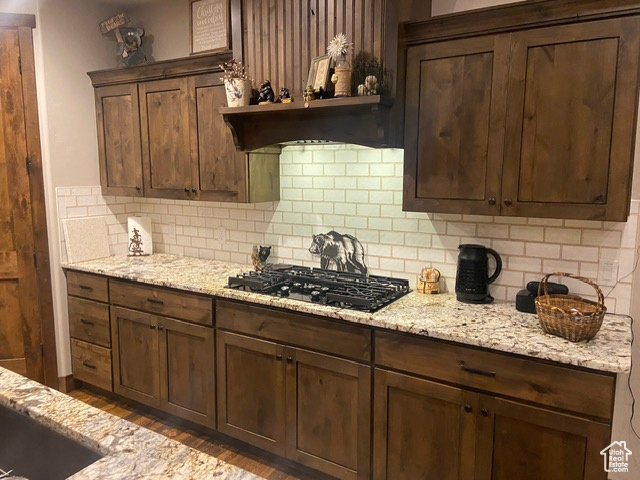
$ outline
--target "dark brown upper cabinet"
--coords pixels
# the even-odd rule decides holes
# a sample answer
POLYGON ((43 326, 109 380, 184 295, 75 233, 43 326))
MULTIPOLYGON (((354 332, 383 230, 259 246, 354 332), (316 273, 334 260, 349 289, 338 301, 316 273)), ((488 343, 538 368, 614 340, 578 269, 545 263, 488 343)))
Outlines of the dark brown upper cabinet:
POLYGON ((219 55, 205 55, 196 57, 168 61, 127 69, 108 70, 89 73, 95 88, 102 193, 114 195, 129 195, 162 198, 240 202, 261 202, 278 200, 280 191, 279 174, 279 146, 252 152, 236 152, 232 135, 219 112, 218 108, 227 104, 218 64, 226 58, 219 55))
POLYGON ((517 17, 523 12, 515 7, 483 11, 475 27, 482 35, 463 35, 462 18, 471 14, 452 16, 438 21, 438 38, 431 30, 421 43, 418 32, 431 22, 405 26, 407 72, 406 83, 404 209, 412 211, 625 221, 629 213, 638 93, 638 72, 640 48, 640 18, 634 8, 619 18, 604 18, 604 13, 593 11, 590 21, 570 22, 565 1, 555 7, 546 5, 553 2, 532 2, 547 12, 546 21, 565 24, 538 27, 509 24, 507 16, 517 17), (452 34, 446 34, 449 22, 452 34), (490 14, 496 16, 492 24, 490 14))
POLYGON ((115 195, 142 196, 143 176, 141 154, 141 138, 139 116, 138 90, 136 84, 125 84, 101 87, 95 89, 96 112, 101 184, 108 193, 115 195))

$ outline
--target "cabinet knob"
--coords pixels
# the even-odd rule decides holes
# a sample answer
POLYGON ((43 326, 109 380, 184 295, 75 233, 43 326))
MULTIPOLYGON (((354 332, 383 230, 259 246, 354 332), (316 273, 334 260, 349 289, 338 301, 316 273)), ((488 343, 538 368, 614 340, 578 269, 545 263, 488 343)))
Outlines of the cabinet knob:
POLYGON ((507 206, 511 206, 512 204, 512 200, 510 198, 506 198, 504 201, 504 205, 507 206))
POLYGON ((491 207, 492 206, 496 205, 497 201, 496 203, 496 198, 492 197, 488 199, 488 203, 491 207))
POLYGON ((281 361, 283 357, 281 354, 277 354, 276 356, 276 360, 279 361, 281 361))
POLYGON ((150 326, 149 324, 150 329, 156 329, 156 325, 151 324, 150 326))
POLYGON ((193 188, 192 187, 191 192, 195 194, 196 192, 197 194, 197 189, 193 188))
POLYGON ((140 192, 141 191, 141 187, 140 186, 136 186, 135 188, 137 192, 140 192))
POLYGON ((188 194, 190 190, 188 189, 190 188, 185 187, 184 190, 184 192, 188 194))
POLYGON ((472 412, 472 410, 473 410, 471 405, 467 404, 463 406, 464 410, 464 411, 468 413, 472 412))
POLYGON ((164 330, 164 326, 159 325, 158 328, 159 331, 163 331, 164 330))
POLYGON ((293 359, 291 356, 287 356, 286 360, 288 363, 292 363, 293 359))
POLYGON ((483 408, 482 410, 481 408, 481 415, 486 417, 487 415, 488 417, 489 413, 487 409, 483 408))

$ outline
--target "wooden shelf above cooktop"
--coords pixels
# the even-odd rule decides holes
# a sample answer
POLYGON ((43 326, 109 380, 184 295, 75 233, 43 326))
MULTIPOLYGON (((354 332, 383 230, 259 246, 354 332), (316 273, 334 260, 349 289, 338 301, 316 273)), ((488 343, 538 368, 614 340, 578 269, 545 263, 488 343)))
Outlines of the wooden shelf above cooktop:
POLYGON ((375 96, 338 98, 312 101, 305 108, 305 102, 300 100, 287 104, 254 105, 245 107, 220 107, 219 111, 232 131, 236 147, 241 150, 248 151, 283 142, 299 140, 324 140, 358 144, 373 147, 385 147, 398 146, 390 137, 389 112, 393 102, 389 97, 375 96))

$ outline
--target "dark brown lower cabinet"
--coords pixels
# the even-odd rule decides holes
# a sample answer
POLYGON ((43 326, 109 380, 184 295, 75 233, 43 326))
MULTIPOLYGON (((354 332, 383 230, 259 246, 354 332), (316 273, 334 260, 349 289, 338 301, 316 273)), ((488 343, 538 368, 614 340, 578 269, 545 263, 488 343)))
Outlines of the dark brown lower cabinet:
POLYGON ((218 367, 218 429, 223 433, 341 479, 369 479, 371 369, 367 366, 335 357, 218 330, 217 345, 218 367))
POLYGON ((111 307, 111 318, 113 349, 114 391, 121 395, 197 423, 215 428, 214 380, 214 337, 213 328, 119 307, 111 307))
POLYGON ((478 422, 476 479, 510 480, 516 478, 520 480, 556 479, 561 480, 604 480, 608 477, 603 468, 603 458, 599 452, 610 443, 610 426, 583 418, 506 400, 489 397, 482 397, 480 415, 478 422))
POLYGON ((609 443, 610 426, 592 420, 476 393, 407 375, 375 369, 374 442, 373 465, 374 479, 413 480, 421 479, 532 480, 559 480, 606 479, 599 451, 609 443))

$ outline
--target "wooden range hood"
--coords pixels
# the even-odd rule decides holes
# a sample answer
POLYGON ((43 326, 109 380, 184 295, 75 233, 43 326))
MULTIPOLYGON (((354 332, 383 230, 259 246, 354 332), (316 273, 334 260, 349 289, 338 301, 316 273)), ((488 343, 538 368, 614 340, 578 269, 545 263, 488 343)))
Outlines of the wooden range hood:
POLYGON ((402 100, 396 98, 396 83, 402 85, 403 79, 398 77, 397 60, 398 23, 416 16, 418 11, 428 18, 430 10, 430 0, 359 0, 357 5, 350 1, 312 2, 305 0, 282 0, 278 2, 256 2, 252 0, 230 0, 233 37, 233 57, 244 62, 257 87, 262 80, 269 79, 276 93, 283 87, 288 88, 294 98, 294 103, 218 109, 232 132, 237 149, 246 151, 283 142, 301 140, 323 140, 358 144, 373 147, 397 147, 402 145, 402 100), (382 61, 393 80, 382 96, 352 97, 312 101, 305 109, 302 92, 306 86, 309 66, 314 58, 325 54, 328 43, 337 34, 343 32, 351 43, 355 54, 364 53, 382 61))

